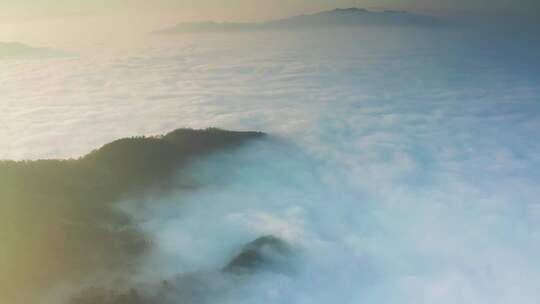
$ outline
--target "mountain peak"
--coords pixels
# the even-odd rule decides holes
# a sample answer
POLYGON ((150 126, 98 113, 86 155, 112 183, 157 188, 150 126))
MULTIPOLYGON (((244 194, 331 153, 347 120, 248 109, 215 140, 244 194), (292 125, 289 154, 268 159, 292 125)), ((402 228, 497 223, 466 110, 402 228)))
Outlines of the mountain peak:
POLYGON ((337 8, 332 11, 335 12, 340 12, 338 13, 347 12, 370 12, 366 9, 362 8, 350 7, 352 8, 337 8))

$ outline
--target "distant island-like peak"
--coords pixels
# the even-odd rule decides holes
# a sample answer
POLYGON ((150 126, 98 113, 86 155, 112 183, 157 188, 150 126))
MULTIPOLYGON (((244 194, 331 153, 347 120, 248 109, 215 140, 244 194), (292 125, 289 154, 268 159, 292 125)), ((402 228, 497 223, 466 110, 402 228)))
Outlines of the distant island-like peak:
POLYGON ((221 22, 205 21, 180 23, 174 26, 158 32, 160 34, 168 34, 198 32, 227 32, 250 31, 277 30, 314 29, 326 28, 347 27, 351 28, 360 27, 388 27, 392 26, 397 27, 439 27, 444 23, 436 17, 402 11, 390 10, 375 11, 362 8, 350 7, 352 8, 338 8, 313 14, 293 16, 283 19, 257 23, 221 22))

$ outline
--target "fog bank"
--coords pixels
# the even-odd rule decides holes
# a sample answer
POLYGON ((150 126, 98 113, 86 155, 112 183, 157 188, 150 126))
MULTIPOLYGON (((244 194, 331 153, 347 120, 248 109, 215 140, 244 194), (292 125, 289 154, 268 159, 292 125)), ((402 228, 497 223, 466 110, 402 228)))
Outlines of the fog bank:
POLYGON ((215 126, 240 130, 263 130, 272 138, 232 153, 223 153, 190 165, 190 185, 208 185, 182 197, 171 193, 139 198, 153 208, 136 207, 138 201, 124 203, 158 246, 137 278, 141 281, 157 281, 183 274, 206 273, 222 269, 243 245, 263 235, 275 235, 290 244, 298 255, 294 271, 283 273, 256 273, 216 302, 243 303, 537 303, 540 296, 535 284, 540 279, 539 246, 540 229, 539 182, 540 83, 538 41, 527 36, 490 35, 474 32, 387 29, 379 30, 210 35, 157 38, 151 44, 119 54, 98 54, 45 62, 5 62, 0 77, 4 102, 0 104, 0 138, 6 145, 0 152, 0 158, 67 157, 125 135, 159 133, 182 126, 199 127, 215 126))

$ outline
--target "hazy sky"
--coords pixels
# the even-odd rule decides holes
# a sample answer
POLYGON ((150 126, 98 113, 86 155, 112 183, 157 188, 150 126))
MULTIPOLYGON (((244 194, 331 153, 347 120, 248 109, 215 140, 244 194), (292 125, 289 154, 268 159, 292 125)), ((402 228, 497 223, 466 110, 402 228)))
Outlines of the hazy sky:
POLYGON ((154 0, 150 1, 144 0, 0 0, 0 14, 4 20, 22 20, 30 18, 57 18, 63 16, 102 14, 117 14, 143 12, 147 14, 158 13, 172 13, 185 18, 194 18, 260 20, 338 7, 356 7, 379 8, 401 9, 442 14, 474 14, 481 15, 505 12, 531 14, 540 8, 540 1, 536 0, 285 0, 154 0))
POLYGON ((375 9, 397 9, 453 17, 463 17, 481 20, 489 19, 498 21, 503 19, 516 21, 540 19, 540 0, 151 0, 0 0, 0 42, 9 40, 27 42, 35 41, 47 45, 48 41, 59 40, 67 41, 82 38, 88 39, 92 36, 114 35, 116 33, 137 33, 146 32, 169 26, 182 21, 208 20, 223 21, 256 21, 280 18, 303 13, 311 13, 338 7, 361 7, 375 9))

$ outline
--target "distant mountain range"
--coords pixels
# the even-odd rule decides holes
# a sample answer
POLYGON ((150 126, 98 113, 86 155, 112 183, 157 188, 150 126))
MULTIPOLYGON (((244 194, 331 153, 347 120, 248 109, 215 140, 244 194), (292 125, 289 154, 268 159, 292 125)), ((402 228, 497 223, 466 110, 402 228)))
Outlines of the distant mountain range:
POLYGON ((341 27, 357 27, 386 26, 409 27, 440 27, 444 23, 436 17, 400 11, 387 10, 381 11, 371 11, 366 9, 350 8, 320 12, 315 14, 294 16, 284 19, 258 23, 211 22, 213 21, 180 23, 172 27, 156 32, 162 34, 167 34, 197 32, 224 32, 247 31, 276 30, 303 29, 341 27))

